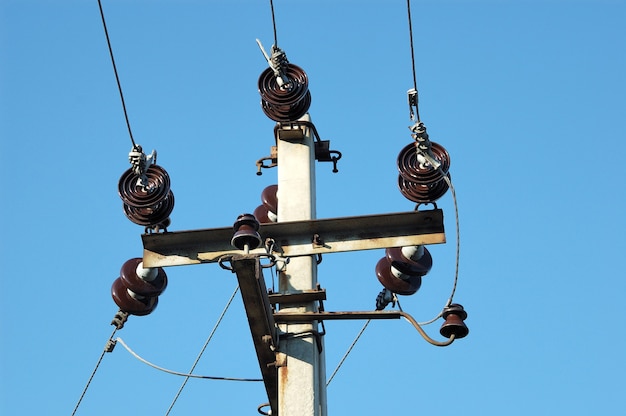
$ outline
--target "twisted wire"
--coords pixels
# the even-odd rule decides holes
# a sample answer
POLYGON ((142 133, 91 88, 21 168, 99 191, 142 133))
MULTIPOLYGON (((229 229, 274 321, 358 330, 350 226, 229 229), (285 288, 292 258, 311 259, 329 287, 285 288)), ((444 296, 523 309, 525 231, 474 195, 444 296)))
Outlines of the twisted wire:
POLYGON ((75 415, 94 377, 106 353, 109 352, 109 344, 112 340, 118 328, 115 328, 109 338, 106 345, 101 354, 83 390, 71 414, 73 416, 75 415))
MULTIPOLYGON (((219 317, 211 332, 200 351, 193 364, 189 372, 191 374, 194 370, 208 345, 216 331, 232 302, 239 289, 238 285, 233 292, 226 305, 219 317)), ((168 416, 180 395, 190 377, 186 375, 185 379, 176 394, 165 415, 168 416)))
POLYGON ((124 115, 128 131, 133 148, 135 148, 136 144, 133 136, 127 111, 121 84, 119 77, 109 36, 105 18, 102 6, 101 0, 98 0, 98 4, 102 22, 105 35, 108 47, 109 53, 113 68, 120 97, 124 115))

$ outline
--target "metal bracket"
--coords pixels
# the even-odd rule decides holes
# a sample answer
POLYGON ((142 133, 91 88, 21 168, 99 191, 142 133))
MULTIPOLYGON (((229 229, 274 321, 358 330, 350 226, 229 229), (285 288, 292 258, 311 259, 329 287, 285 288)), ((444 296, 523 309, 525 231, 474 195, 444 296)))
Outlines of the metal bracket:
POLYGON ((305 290, 301 292, 295 293, 286 294, 274 293, 270 292, 268 296, 269 300, 272 305, 281 304, 288 304, 305 303, 317 301, 321 301, 326 300, 326 293, 325 289, 317 289, 313 290, 305 290))
POLYGON ((437 341, 428 336, 417 321, 408 313, 401 311, 362 311, 332 312, 320 311, 318 312, 278 312, 274 313, 274 319, 276 323, 306 323, 315 321, 334 320, 354 320, 387 319, 394 319, 405 318, 419 333, 427 342, 435 346, 444 347, 452 344, 456 337, 453 333, 446 341, 437 341))
POLYGON ((330 140, 321 140, 321 139, 315 126, 312 122, 304 120, 297 120, 299 121, 278 123, 274 127, 274 133, 276 140, 295 141, 302 141, 307 134, 306 129, 311 129, 313 133, 315 150, 315 159, 320 162, 333 162, 333 173, 338 173, 337 164, 342 156, 341 152, 336 150, 330 150, 330 140))
POLYGON ((257 169, 257 175, 262 175, 261 168, 272 168, 278 166, 278 153, 277 146, 271 146, 270 152, 270 156, 259 159, 256 163, 257 169), (270 165, 265 165, 264 162, 270 160, 270 165))

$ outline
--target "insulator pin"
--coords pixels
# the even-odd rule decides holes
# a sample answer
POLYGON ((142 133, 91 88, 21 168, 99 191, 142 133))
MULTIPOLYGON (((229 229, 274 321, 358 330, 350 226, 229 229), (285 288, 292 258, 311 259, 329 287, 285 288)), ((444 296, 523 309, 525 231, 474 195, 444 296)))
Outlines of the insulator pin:
POLYGON ((435 201, 445 194, 449 187, 444 176, 450 176, 448 172, 450 164, 450 157, 445 148, 435 142, 430 142, 429 154, 440 166, 433 166, 418 148, 416 143, 412 143, 404 147, 401 151, 397 159, 397 164, 399 172, 398 185, 401 192, 407 199, 417 203, 429 203, 435 201))

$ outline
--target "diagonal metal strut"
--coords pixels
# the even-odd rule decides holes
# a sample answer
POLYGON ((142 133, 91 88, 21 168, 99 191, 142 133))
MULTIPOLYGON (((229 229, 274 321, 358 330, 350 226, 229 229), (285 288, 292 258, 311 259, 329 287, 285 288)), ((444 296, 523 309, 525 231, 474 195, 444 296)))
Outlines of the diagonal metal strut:
POLYGON ((272 310, 262 272, 259 257, 251 255, 236 255, 230 261, 234 272, 236 273, 252 336, 266 390, 273 415, 278 415, 278 373, 276 365, 276 356, 275 351, 278 346, 277 330, 274 322, 272 310))

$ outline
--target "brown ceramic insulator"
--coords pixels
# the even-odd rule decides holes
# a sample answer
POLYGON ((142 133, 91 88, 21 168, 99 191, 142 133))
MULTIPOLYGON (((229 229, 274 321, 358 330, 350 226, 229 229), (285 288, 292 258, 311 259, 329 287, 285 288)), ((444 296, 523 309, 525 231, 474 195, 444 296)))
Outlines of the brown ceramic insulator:
POLYGON ((259 229, 259 223, 253 214, 242 214, 237 219, 233 226, 235 232, 231 241, 231 245, 241 250, 245 250, 246 245, 251 251, 261 245, 262 240, 257 230, 259 229))
POLYGON ((392 266, 402 273, 402 274, 414 276, 423 276, 427 274, 432 267, 432 257, 429 251, 423 246, 424 253, 419 259, 413 260, 405 257, 400 246, 395 248, 390 248, 386 249, 386 255, 392 266))
POLYGON ((399 173, 398 184, 401 193, 408 199, 414 202, 421 203, 433 202, 445 194, 448 188, 444 175, 449 176, 450 157, 447 151, 439 144, 432 142, 430 150, 435 159, 441 163, 440 167, 436 168, 428 164, 421 164, 418 158, 417 143, 412 143, 404 147, 401 151, 397 159, 397 164, 399 173))
POLYGON ((170 188, 170 178, 166 171, 158 165, 150 165, 146 171, 147 185, 143 187, 139 182, 139 176, 129 169, 123 174, 118 183, 118 192, 123 202, 124 213, 131 221, 139 225, 150 226, 166 223, 174 207, 174 196, 170 188))
POLYGON ((274 222, 269 218, 268 214, 268 210, 264 205, 260 205, 254 210, 253 214, 258 221, 258 222, 262 224, 270 223, 274 222))
POLYGON ((304 115, 308 111, 311 101, 311 97, 308 87, 308 78, 305 72, 299 66, 292 64, 286 64, 285 73, 289 81, 286 85, 280 86, 272 69, 268 67, 260 76, 258 82, 258 87, 261 98, 262 109, 267 116, 274 121, 281 122, 295 121, 304 115))
POLYGON ((441 181, 428 185, 424 185, 409 181, 405 179, 400 175, 398 177, 398 187, 403 196, 413 202, 418 203, 428 203, 436 201, 446 193, 449 187, 446 181, 441 181))
POLYGON ((277 195, 278 189, 278 185, 271 185, 263 189, 261 196, 261 200, 263 205, 272 213, 277 214, 278 212, 278 200, 277 195))
POLYGON ((153 164, 146 169, 147 186, 142 186, 139 182, 140 176, 136 174, 130 169, 123 173, 118 183, 118 192, 123 202, 128 205, 134 208, 149 208, 157 205, 164 200, 168 196, 170 189, 170 179, 168 173, 160 166, 153 164))
POLYGON ((127 288, 121 278, 117 278, 114 282, 111 289, 112 298, 117 305, 122 311, 132 315, 142 316, 147 315, 155 309, 158 303, 158 297, 145 297, 142 299, 138 299, 134 297, 129 293, 127 288))
POLYGON ((446 149, 442 146, 434 142, 431 142, 431 153, 437 161, 441 163, 440 168, 436 168, 428 164, 422 166, 418 159, 417 143, 411 143, 403 148, 398 156, 397 161, 398 169, 401 176, 410 181, 419 183, 428 184, 438 181, 443 180, 443 176, 441 172, 447 173, 450 165, 450 157, 446 149))
POLYGON ((457 304, 451 304, 445 308, 442 314, 445 321, 440 329, 440 334, 445 337, 448 338, 453 335, 457 338, 462 338, 468 335, 469 330, 464 321, 467 317, 467 313, 461 305, 457 304))
POLYGON ((304 98, 293 105, 287 106, 279 106, 270 104, 266 101, 262 100, 261 102, 262 110, 267 117, 277 122, 291 122, 299 119, 306 114, 311 104, 311 96, 310 92, 307 92, 304 98))
POLYGON ((386 257, 382 257, 378 262, 375 269, 378 279, 384 287, 394 293, 401 295, 411 295, 417 292, 420 288, 422 279, 420 275, 413 276, 407 275, 407 279, 401 279, 393 275, 391 270, 392 264, 390 260, 386 257))
POLYGON ((136 208, 126 204, 123 205, 124 212, 128 219, 137 225, 150 226, 162 224, 165 228, 169 222, 169 217, 173 210, 175 201, 172 191, 170 190, 166 198, 156 205, 151 207, 141 208, 136 208))
POLYGON ((165 272, 161 267, 157 268, 157 276, 152 280, 145 280, 137 275, 137 266, 143 261, 142 258, 134 258, 125 262, 122 267, 120 273, 120 277, 124 285, 133 292, 141 296, 153 297, 158 296, 167 288, 167 277, 165 272))

